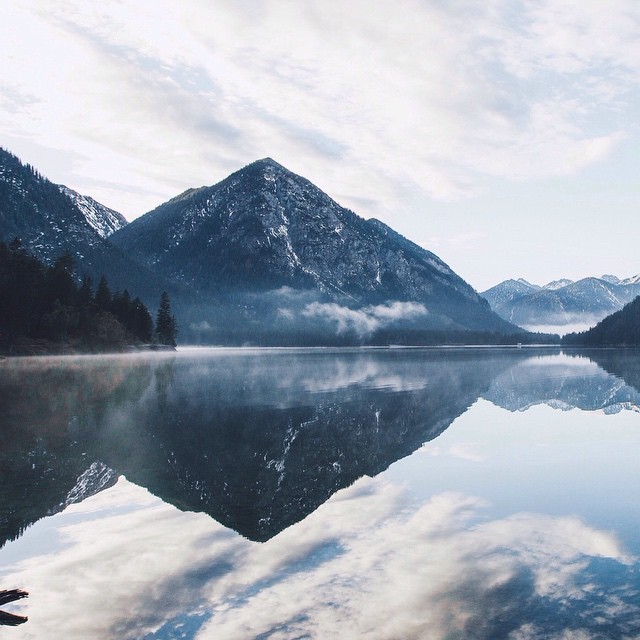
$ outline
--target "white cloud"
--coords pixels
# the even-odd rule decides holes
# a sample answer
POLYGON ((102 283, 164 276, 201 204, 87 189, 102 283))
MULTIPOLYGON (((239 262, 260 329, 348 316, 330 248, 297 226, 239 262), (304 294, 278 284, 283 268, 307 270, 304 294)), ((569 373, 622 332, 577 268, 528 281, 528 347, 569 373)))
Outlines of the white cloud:
POLYGON ((425 306, 419 303, 396 301, 388 304, 367 306, 357 309, 353 309, 334 303, 326 303, 314 302, 307 305, 301 314, 306 317, 315 317, 325 319, 335 323, 338 334, 353 332, 359 335, 368 336, 379 329, 401 320, 409 320, 425 316, 428 312, 425 306))
POLYGON ((573 622, 573 634, 586 633, 595 625, 619 630, 638 622, 633 583, 637 559, 628 556, 614 535, 593 528, 577 518, 521 513, 505 518, 486 520, 483 501, 456 493, 438 494, 418 506, 410 501, 401 488, 382 479, 363 478, 348 489, 339 492, 306 519, 263 544, 249 542, 202 515, 179 512, 122 479, 114 487, 33 526, 22 539, 2 549, 3 581, 29 589, 31 596, 21 605, 30 618, 15 637, 52 637, 51 629, 66 639, 108 637, 135 638, 197 620, 189 632, 195 637, 343 637, 407 638, 430 637, 506 637, 499 631, 507 618, 513 626, 513 637, 563 637, 567 615, 573 622), (601 582, 594 559, 605 562, 623 578, 611 594, 601 582), (45 548, 36 546, 39 538, 48 540, 45 548))
POLYGON ((135 215, 186 187, 211 183, 250 161, 269 154, 355 208, 364 195, 372 202, 365 215, 388 214, 406 207, 415 194, 448 201, 479 192, 487 175, 522 180, 573 173, 606 157, 634 123, 636 95, 629 88, 637 83, 640 55, 637 34, 640 10, 633 0, 596 1, 546 0, 519 4, 498 0, 486 3, 403 0, 371 4, 363 0, 295 3, 218 1, 90 4, 74 0, 58 3, 11 0, 4 8, 0 52, 8 63, 3 71, 5 105, 0 113, 0 133, 18 147, 65 149, 76 153, 71 171, 41 166, 44 171, 135 215))

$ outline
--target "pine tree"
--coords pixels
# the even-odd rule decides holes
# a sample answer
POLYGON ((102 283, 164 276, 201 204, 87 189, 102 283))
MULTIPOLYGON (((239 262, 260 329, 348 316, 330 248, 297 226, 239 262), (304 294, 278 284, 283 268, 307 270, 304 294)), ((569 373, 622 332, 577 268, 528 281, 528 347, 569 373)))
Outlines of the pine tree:
POLYGON ((111 307, 112 299, 112 295, 106 280, 104 274, 100 279, 96 292, 95 297, 95 302, 99 308, 103 311, 110 311, 111 307))
POLYGON ((167 293, 163 292, 161 296, 159 309, 157 313, 155 333, 156 339, 159 344, 176 347, 177 325, 175 318, 172 314, 169 297, 167 293))
POLYGON ((144 342, 150 342, 152 339, 154 327, 153 319, 146 307, 139 298, 136 297, 132 303, 133 312, 132 325, 130 328, 137 337, 144 342))

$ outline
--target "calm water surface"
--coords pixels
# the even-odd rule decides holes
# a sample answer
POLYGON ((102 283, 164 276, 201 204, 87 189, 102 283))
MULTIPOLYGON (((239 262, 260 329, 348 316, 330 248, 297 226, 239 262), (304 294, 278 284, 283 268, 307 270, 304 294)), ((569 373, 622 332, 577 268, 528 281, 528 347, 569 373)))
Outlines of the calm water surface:
POLYGON ((640 638, 640 353, 605 350, 579 354, 525 349, 184 350, 172 355, 13 359, 0 362, 0 589, 22 588, 31 596, 3 609, 30 617, 26 623, 0 631, 2 638, 129 639, 213 638, 530 639, 640 638))

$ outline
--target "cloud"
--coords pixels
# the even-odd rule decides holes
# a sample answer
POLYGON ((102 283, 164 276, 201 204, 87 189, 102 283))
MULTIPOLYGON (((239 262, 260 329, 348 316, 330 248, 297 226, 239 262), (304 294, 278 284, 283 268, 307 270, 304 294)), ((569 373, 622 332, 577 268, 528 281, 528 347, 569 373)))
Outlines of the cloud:
POLYGON ((370 203, 362 215, 392 216, 418 198, 457 200, 480 192, 488 177, 527 180, 573 173, 607 157, 633 127, 640 54, 637 38, 640 10, 633 0, 579 3, 575 0, 541 0, 517 5, 501 0, 484 3, 405 0, 375 3, 314 0, 302 3, 218 1, 214 4, 195 0, 177 4, 164 0, 149 4, 106 2, 98 5, 69 0, 53 5, 43 0, 10 0, 4 11, 0 53, 8 62, 2 75, 9 103, 0 114, 0 131, 20 148, 27 139, 52 149, 73 149, 82 156, 68 174, 44 165, 40 170, 76 188, 92 186, 93 195, 132 216, 195 184, 210 184, 257 157, 272 156, 356 209, 365 196, 370 203), (108 180, 123 186, 122 194, 95 180, 108 180))
POLYGON ((425 316, 428 312, 423 304, 411 302, 401 302, 397 301, 389 304, 363 307, 359 309, 353 309, 334 303, 325 303, 315 302, 308 304, 302 312, 304 317, 325 319, 336 324, 338 334, 353 332, 361 336, 368 336, 379 329, 401 320, 410 320, 425 316))
POLYGON ((306 519, 263 544, 252 543, 202 515, 180 512, 123 479, 114 487, 37 524, 3 550, 3 580, 30 590, 31 596, 21 607, 31 617, 24 629, 34 637, 50 636, 51 629, 69 640, 90 637, 137 638, 156 633, 188 628, 193 637, 374 637, 378 639, 435 637, 563 637, 563 633, 621 636, 639 622, 634 591, 636 559, 627 554, 613 534, 595 529, 578 518, 521 513, 504 518, 487 519, 482 500, 456 493, 437 494, 418 505, 411 501, 402 488, 381 478, 363 478, 347 489, 339 492, 306 519))

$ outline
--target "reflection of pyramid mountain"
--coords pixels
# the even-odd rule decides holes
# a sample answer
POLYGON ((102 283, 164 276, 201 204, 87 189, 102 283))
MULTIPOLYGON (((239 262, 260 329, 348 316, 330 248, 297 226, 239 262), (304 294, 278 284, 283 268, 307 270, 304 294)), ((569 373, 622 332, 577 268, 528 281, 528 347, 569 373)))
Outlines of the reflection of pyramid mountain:
POLYGON ((534 357, 530 351, 412 350, 356 351, 279 353, 218 353, 215 357, 159 356, 57 360, 4 364, 0 384, 2 447, 0 451, 0 542, 13 538, 31 523, 105 487, 120 473, 180 509, 202 511, 253 540, 266 540, 312 512, 335 492, 364 475, 373 476, 440 434, 480 396, 514 412, 543 402, 556 408, 613 411, 640 406, 640 392, 622 381, 638 375, 633 358, 602 352, 591 358, 534 357), (614 376, 595 364, 596 357, 614 376))
POLYGON ((64 507, 76 486, 79 497, 99 489, 101 482, 109 482, 108 471, 96 466, 77 487, 77 478, 97 460, 181 509, 203 511, 251 539, 265 540, 308 515, 338 490, 364 475, 375 475, 441 433, 486 390, 491 380, 525 354, 497 352, 490 356, 471 352, 356 352, 338 354, 266 355, 165 360, 99 360, 100 365, 36 369, 28 373, 30 388, 16 389, 26 376, 4 376, 0 392, 12 407, 10 422, 14 432, 0 458, 11 474, 9 486, 23 489, 3 497, 2 540, 13 537, 32 521, 64 507), (52 393, 33 408, 30 401, 43 388, 52 393), (53 419, 46 423, 45 406, 55 408, 53 419), (20 434, 14 425, 25 424, 20 434))
MULTIPOLYGON (((554 362, 550 359, 532 359, 514 366, 494 379, 488 392, 484 393, 483 397, 495 404, 510 411, 524 411, 535 405, 545 404, 555 409, 568 410, 576 408, 587 411, 603 411, 607 413, 615 413, 624 409, 640 410, 640 393, 637 389, 627 385, 623 379, 615 377, 593 362, 583 358, 572 361, 563 358, 554 362)), ((613 356, 612 363, 619 362, 613 356)))
POLYGON ((489 381, 513 361, 501 354, 491 358, 460 354, 412 355, 387 352, 373 355, 352 354, 298 358, 287 356, 204 360, 197 368, 176 366, 171 384, 138 405, 131 420, 137 424, 146 423, 159 459, 168 460, 162 469, 124 465, 122 459, 109 461, 107 450, 100 457, 133 481, 183 509, 203 511, 251 539, 265 540, 305 517, 337 491, 364 475, 375 475, 441 433, 476 400, 489 381))

